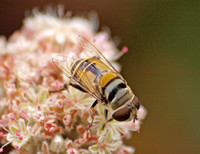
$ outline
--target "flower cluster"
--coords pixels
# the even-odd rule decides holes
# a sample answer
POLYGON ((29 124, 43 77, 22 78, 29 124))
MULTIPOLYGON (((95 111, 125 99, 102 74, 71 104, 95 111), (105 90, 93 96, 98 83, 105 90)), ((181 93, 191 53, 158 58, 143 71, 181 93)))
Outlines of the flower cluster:
POLYGON ((135 123, 131 122, 118 122, 113 120, 106 123, 104 113, 104 106, 99 103, 95 109, 94 122, 90 129, 87 128, 91 121, 91 116, 89 110, 90 106, 94 102, 94 98, 89 95, 71 87, 68 90, 56 93, 49 93, 49 90, 53 90, 62 88, 64 83, 69 81, 55 66, 52 61, 52 56, 59 53, 66 54, 72 53, 79 54, 77 48, 77 35, 82 35, 89 40, 95 40, 94 44, 117 69, 121 69, 115 61, 123 52, 127 52, 128 48, 124 47, 121 52, 117 49, 115 44, 110 38, 109 34, 105 31, 97 32, 98 21, 94 13, 90 14, 87 18, 79 17, 71 17, 68 11, 65 15, 62 7, 56 10, 44 13, 34 10, 32 15, 25 19, 22 29, 17 31, 7 40, 3 37, 0 37, 0 143, 2 146, 0 152, 3 152, 3 148, 9 144, 14 147, 11 153, 36 153, 40 154, 45 153, 63 153, 76 154, 80 153, 84 154, 91 153, 134 153, 134 148, 123 145, 123 138, 131 138, 131 131, 139 131, 141 120, 146 116, 146 111, 142 105, 138 112, 138 119, 135 123))

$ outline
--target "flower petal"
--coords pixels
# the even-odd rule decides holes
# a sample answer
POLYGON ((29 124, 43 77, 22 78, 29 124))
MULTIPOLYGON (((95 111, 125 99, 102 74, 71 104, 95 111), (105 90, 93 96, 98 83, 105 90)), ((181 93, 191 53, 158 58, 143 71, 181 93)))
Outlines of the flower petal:
POLYGON ((26 132, 26 126, 25 121, 21 118, 18 120, 19 128, 21 131, 22 132, 26 132))
POLYGON ((10 127, 9 125, 9 131, 10 129, 11 133, 16 134, 16 133, 19 128, 15 125, 11 125, 10 127))
POLYGON ((105 154, 106 153, 105 149, 100 148, 99 153, 100 154, 105 154))
POLYGON ((90 152, 94 153, 98 153, 99 151, 99 147, 96 143, 95 145, 93 145, 88 148, 90 152))
POLYGON ((19 138, 15 135, 13 135, 9 133, 7 135, 7 139, 6 137, 7 140, 13 142, 11 141, 15 140, 19 138))
POLYGON ((111 138, 114 140, 119 140, 121 137, 120 133, 116 128, 115 126, 114 128, 114 126, 110 124, 110 128, 109 126, 108 129, 111 135, 111 138))
POLYGON ((122 141, 120 140, 115 142, 110 143, 112 142, 108 143, 107 142, 107 146, 110 151, 114 151, 118 149, 117 148, 122 144, 122 141))

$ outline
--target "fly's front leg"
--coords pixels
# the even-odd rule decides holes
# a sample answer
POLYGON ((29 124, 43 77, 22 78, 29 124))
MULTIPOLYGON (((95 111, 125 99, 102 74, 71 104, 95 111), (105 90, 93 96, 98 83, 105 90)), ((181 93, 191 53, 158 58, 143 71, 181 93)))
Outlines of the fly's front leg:
POLYGON ((106 124, 108 121, 108 110, 106 109, 105 108, 104 113, 106 122, 104 124, 102 128, 102 131, 104 129, 106 124))
POLYGON ((133 123, 135 123, 135 120, 138 120, 137 115, 136 113, 133 119, 133 123))
POLYGON ((95 100, 95 101, 90 108, 90 112, 92 120, 89 126, 87 126, 87 130, 88 129, 93 125, 94 117, 94 107, 98 104, 98 100, 95 100))
POLYGON ((106 108, 104 111, 106 122, 108 121, 108 110, 106 108))

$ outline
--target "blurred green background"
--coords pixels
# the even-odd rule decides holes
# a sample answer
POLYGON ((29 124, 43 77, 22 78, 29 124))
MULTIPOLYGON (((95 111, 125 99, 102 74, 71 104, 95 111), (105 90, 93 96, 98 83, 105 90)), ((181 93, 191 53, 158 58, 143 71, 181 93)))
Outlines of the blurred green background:
POLYGON ((39 0, 30 1, 26 0, 0 0, 0 34, 8 36, 21 27, 25 12, 36 6, 41 8, 49 4, 56 5, 60 3, 65 5, 66 10, 71 10, 74 14, 79 13, 86 13, 89 11, 94 10, 98 13, 101 27, 105 25, 110 27, 112 36, 119 36, 121 39, 121 46, 127 45, 130 51, 119 60, 123 67, 122 74, 134 90, 136 94, 141 100, 142 104, 147 108, 148 114, 142 125, 140 134, 134 133, 131 140, 126 140, 127 145, 133 145, 136 149, 136 154, 193 154, 200 153, 200 66, 200 0, 184 0, 180 1, 176 0, 72 0, 63 0, 59 1, 39 0))

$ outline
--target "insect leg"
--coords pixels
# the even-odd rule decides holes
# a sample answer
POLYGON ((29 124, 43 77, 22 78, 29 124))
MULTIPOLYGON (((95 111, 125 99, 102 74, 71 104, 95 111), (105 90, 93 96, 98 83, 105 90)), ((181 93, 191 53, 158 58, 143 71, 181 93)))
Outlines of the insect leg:
POLYGON ((135 120, 138 120, 137 115, 136 113, 133 119, 133 123, 135 123, 135 120))
POLYGON ((49 91, 49 93, 62 92, 60 91, 67 90, 68 89, 68 85, 66 84, 65 83, 62 89, 61 89, 49 91))
POLYGON ((95 100, 95 101, 90 108, 92 108, 92 109, 97 105, 98 101, 99 100, 95 100))
POLYGON ((87 128, 88 130, 92 125, 94 120, 94 116, 93 115, 94 111, 93 111, 95 106, 98 104, 98 100, 95 100, 95 101, 90 108, 90 112, 92 120, 90 124, 87 128))
POLYGON ((83 89, 83 88, 76 84, 70 82, 69 85, 81 91, 82 92, 83 92, 87 93, 88 92, 83 89))
MULTIPOLYGON (((103 126, 102 129, 103 130, 104 129, 106 124, 108 121, 108 110, 106 108, 104 111, 106 121, 103 126)), ((109 121, 110 121, 110 120, 109 119, 109 121)))
POLYGON ((104 111, 106 122, 108 119, 107 120, 108 117, 108 110, 106 108, 104 111))
POLYGON ((83 88, 76 84, 70 82, 69 84, 64 84, 63 88, 56 90, 49 91, 49 93, 62 92, 60 91, 67 90, 69 85, 81 91, 82 92, 86 92, 83 88))

